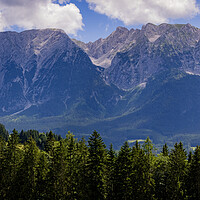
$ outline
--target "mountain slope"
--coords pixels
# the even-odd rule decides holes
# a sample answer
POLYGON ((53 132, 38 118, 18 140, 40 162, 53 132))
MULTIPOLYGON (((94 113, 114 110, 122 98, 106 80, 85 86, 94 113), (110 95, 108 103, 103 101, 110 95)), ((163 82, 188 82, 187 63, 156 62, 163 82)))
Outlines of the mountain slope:
POLYGON ((115 32, 105 39, 101 39, 95 43, 86 44, 78 42, 74 43, 63 31, 55 29, 31 30, 20 33, 10 32, 0 33, 0 120, 10 131, 14 128, 21 129, 37 129, 41 131, 51 130, 63 135, 70 130, 80 137, 89 135, 94 129, 100 132, 107 144, 111 142, 120 146, 125 140, 145 139, 148 135, 157 143, 174 140, 180 135, 189 145, 197 143, 193 141, 199 141, 200 119, 200 70, 199 66, 200 60, 200 30, 190 25, 176 25, 162 24, 158 26, 152 24, 148 24, 140 30, 130 30, 120 27, 115 32), (92 63, 89 57, 100 59, 108 58, 111 62, 111 66, 105 69, 92 63), (86 53, 90 51, 89 56, 86 53))
MULTIPOLYGON (((2 99, 0 103, 0 115, 4 116, 5 115, 25 113, 29 115, 48 116, 64 114, 68 114, 80 109, 74 109, 85 100, 86 108, 89 103, 90 110, 98 116, 105 112, 110 104, 114 103, 119 95, 117 89, 110 89, 111 86, 106 85, 102 79, 98 70, 91 62, 88 56, 77 46, 76 46, 64 32, 60 30, 48 29, 43 30, 37 30, 25 31, 21 33, 9 32, 1 33, 0 36, 1 41, 0 46, 0 74, 1 78, 0 89, 0 98, 2 99), (102 97, 101 90, 108 94, 104 97, 102 97)), ((82 108, 84 110, 88 109, 82 108)))

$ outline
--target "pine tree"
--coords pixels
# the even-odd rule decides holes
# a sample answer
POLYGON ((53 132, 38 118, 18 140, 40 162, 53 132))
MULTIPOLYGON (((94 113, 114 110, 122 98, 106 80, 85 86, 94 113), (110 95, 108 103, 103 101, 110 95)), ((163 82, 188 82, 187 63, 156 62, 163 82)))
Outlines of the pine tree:
POLYGON ((67 184, 67 199, 72 200, 76 199, 79 191, 77 191, 77 182, 76 178, 78 175, 77 170, 78 172, 77 156, 77 150, 78 146, 77 141, 72 133, 68 132, 68 133, 66 136, 65 142, 66 146, 66 156, 67 166, 66 170, 67 184))
POLYGON ((88 180, 87 182, 87 176, 88 170, 87 172, 88 155, 89 153, 88 148, 86 144, 86 142, 84 138, 82 138, 79 142, 77 148, 77 164, 76 168, 77 172, 76 180, 77 184, 77 191, 78 191, 77 195, 77 199, 82 200, 88 199, 87 198, 88 194, 87 189, 88 180))
POLYGON ((125 142, 123 146, 122 146, 116 159, 114 173, 115 178, 113 186, 113 193, 114 199, 121 200, 127 200, 132 199, 131 194, 132 189, 131 182, 132 163, 131 156, 131 149, 129 146, 128 142, 125 142))
POLYGON ((199 200, 200 198, 200 146, 197 146, 195 150, 193 157, 192 155, 191 164, 189 170, 189 174, 187 184, 188 193, 189 199, 194 200, 199 200))
POLYGON ((152 171, 153 153, 152 155, 153 143, 152 145, 150 141, 149 138, 143 146, 143 150, 140 146, 137 141, 135 145, 132 150, 132 171, 131 178, 132 190, 132 194, 131 192, 132 199, 134 199, 141 200, 139 199, 148 200, 153 199, 153 195, 154 183, 152 176, 153 176, 152 171))
POLYGON ((0 138, 0 199, 3 199, 4 197, 4 183, 6 179, 6 177, 4 173, 3 173, 5 169, 4 168, 6 160, 5 158, 6 144, 6 143, 3 137, 1 135, 0 138))
POLYGON ((104 199, 105 194, 104 181, 105 168, 106 156, 105 144, 104 144, 102 139, 100 136, 100 134, 95 131, 94 131, 92 135, 90 137, 88 142, 89 146, 88 151, 89 151, 87 167, 88 173, 88 195, 87 199, 90 200, 100 200, 104 199))
POLYGON ((187 165, 186 159, 187 157, 185 149, 183 149, 183 145, 181 142, 178 144, 176 143, 169 156, 169 172, 167 184, 167 189, 168 199, 178 200, 185 199, 186 195, 185 180, 187 172, 187 168, 186 163, 187 165))
POLYGON ((167 144, 165 142, 165 144, 162 149, 162 152, 163 156, 168 156, 169 152, 167 144))
POLYGON ((10 135, 5 153, 5 161, 3 165, 3 169, 2 172, 5 176, 5 178, 3 181, 4 189, 3 187, 4 195, 3 193, 4 198, 2 199, 8 200, 6 199, 14 200, 17 192, 19 192, 16 190, 17 176, 18 171, 22 162, 21 162, 23 158, 23 152, 21 148, 19 146, 19 137, 18 132, 14 129, 12 134, 10 135))
POLYGON ((19 198, 26 200, 34 200, 36 197, 36 192, 37 176, 37 172, 39 157, 39 150, 34 139, 31 137, 30 137, 24 148, 25 148, 24 157, 22 164, 18 173, 17 180, 18 178, 17 186, 18 184, 18 198, 21 199, 19 198))
POLYGON ((36 174, 37 176, 36 181, 37 179, 36 188, 36 199, 40 200, 44 200, 47 199, 48 187, 47 179, 47 175, 49 172, 49 157, 47 153, 42 151, 41 151, 39 155, 38 165, 36 174))
POLYGON ((111 200, 114 199, 114 179, 115 181, 114 175, 115 177, 114 169, 116 157, 115 155, 115 151, 113 150, 113 146, 111 143, 109 150, 107 154, 106 171, 106 198, 107 200, 111 200))
POLYGON ((50 131, 47 135, 47 140, 45 146, 45 150, 48 154, 49 152, 50 157, 51 155, 53 150, 54 144, 55 140, 56 141, 54 137, 54 135, 52 131, 50 131))
POLYGON ((6 142, 8 140, 9 136, 9 134, 7 130, 6 130, 4 125, 2 124, 0 124, 0 135, 6 142))
MULTIPOLYGON (((167 187, 167 183, 169 171, 169 157, 167 155, 166 151, 162 151, 162 153, 156 157, 155 166, 154 174, 153 176, 155 183, 155 195, 156 199, 163 200, 167 200, 169 199, 168 194, 167 187)), ((164 147, 166 147, 165 145, 164 147)))
POLYGON ((49 169, 50 169, 47 176, 48 186, 47 190, 48 198, 49 199, 64 199, 67 194, 66 171, 67 164, 66 163, 66 152, 63 140, 61 140, 58 146, 54 146, 51 150, 50 164, 49 169))

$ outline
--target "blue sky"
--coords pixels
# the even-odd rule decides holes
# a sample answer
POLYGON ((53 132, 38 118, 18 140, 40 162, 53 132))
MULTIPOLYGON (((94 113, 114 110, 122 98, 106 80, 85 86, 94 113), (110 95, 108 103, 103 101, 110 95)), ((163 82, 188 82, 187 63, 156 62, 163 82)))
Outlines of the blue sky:
POLYGON ((85 42, 94 41, 100 38, 105 38, 119 26, 123 26, 129 28, 141 28, 142 24, 151 23, 158 24, 166 22, 169 23, 179 23, 184 24, 189 23, 200 28, 200 8, 199 10, 200 0, 122 0, 47 0, 0 0, 0 31, 10 30, 19 31, 36 28, 58 28, 62 29, 71 37, 85 42))

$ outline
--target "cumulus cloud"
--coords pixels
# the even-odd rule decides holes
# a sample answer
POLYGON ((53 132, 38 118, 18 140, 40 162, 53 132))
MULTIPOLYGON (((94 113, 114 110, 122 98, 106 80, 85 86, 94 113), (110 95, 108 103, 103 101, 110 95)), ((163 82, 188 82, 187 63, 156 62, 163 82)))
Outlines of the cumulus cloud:
POLYGON ((189 18, 199 13, 199 9, 196 4, 196 0, 122 0, 86 0, 89 4, 90 8, 99 13, 104 14, 112 18, 122 20, 126 25, 137 24, 147 23, 149 22, 158 24, 159 23, 166 22, 169 20, 167 19, 189 18))
POLYGON ((24 29, 39 28, 57 28, 62 29, 68 34, 72 34, 76 35, 77 31, 82 29, 83 25, 82 20, 82 16, 79 9, 72 3, 67 3, 68 0, 60 0, 60 2, 68 4, 61 6, 58 4, 53 3, 52 0, 0 0, 0 29, 1 31, 5 30, 12 29, 13 26, 17 26, 24 29))
POLYGON ((59 0, 57 1, 61 4, 67 3, 71 0, 59 0))

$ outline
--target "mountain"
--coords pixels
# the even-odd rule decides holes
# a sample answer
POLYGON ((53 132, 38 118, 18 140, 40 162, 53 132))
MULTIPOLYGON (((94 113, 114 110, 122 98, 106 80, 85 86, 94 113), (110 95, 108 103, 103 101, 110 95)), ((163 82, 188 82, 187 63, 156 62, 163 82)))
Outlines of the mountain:
POLYGON ((80 41, 73 39, 73 41, 85 51, 89 56, 93 63, 94 64, 101 67, 106 68, 110 66, 112 60, 116 54, 118 52, 122 50, 128 45, 129 45, 134 42, 135 38, 140 31, 138 30, 131 29, 130 32, 127 28, 121 27, 117 27, 116 31, 110 34, 107 38, 103 39, 101 38, 94 42, 84 43, 80 41))
POLYGON ((34 115, 39 117, 54 116, 73 113, 77 110, 76 114, 80 114, 82 110, 85 111, 88 105, 91 113, 95 113, 96 117, 106 113, 110 104, 114 103, 119 96, 118 91, 105 84, 100 75, 100 69, 93 65, 88 56, 76 45, 71 40, 62 30, 50 29, 36 30, 25 31, 21 33, 10 32, 0 33, 0 75, 1 79, 0 86, 0 116, 22 114, 33 116, 34 115), (102 91, 108 94, 104 97, 102 91))
POLYGON ((13 32, 0 32, 0 122, 6 125, 9 130, 15 129, 36 129, 40 131, 47 131, 52 130, 56 133, 63 135, 69 130, 75 133, 77 137, 87 136, 95 129, 100 132, 106 144, 113 143, 117 149, 125 140, 145 139, 149 135, 156 144, 167 142, 173 144, 180 139, 188 145, 197 145, 200 140, 200 67, 200 30, 188 24, 180 25, 163 24, 159 25, 148 24, 143 26, 141 30, 127 29, 119 26, 111 35, 104 39, 100 39, 95 42, 85 43, 69 38, 62 30, 54 29, 30 30, 19 33, 13 32))
POLYGON ((120 88, 125 89, 129 89, 147 81, 148 78, 161 71, 170 68, 180 68, 187 72, 198 74, 200 73, 200 64, 199 60, 200 50, 200 29, 194 27, 189 24, 177 25, 166 24, 156 25, 150 23, 143 26, 141 30, 133 29, 129 30, 121 27, 119 27, 109 36, 105 39, 100 39, 93 43, 89 43, 81 46, 88 54, 93 62, 94 63, 106 68, 105 73, 105 80, 109 83, 114 84, 120 88), (105 61, 109 59, 106 66, 101 62, 102 58, 105 61))

